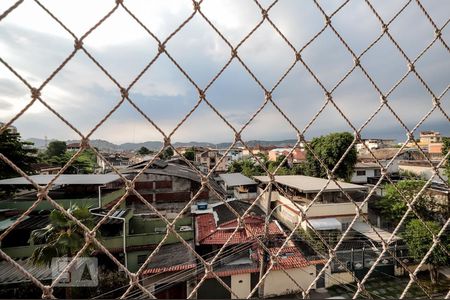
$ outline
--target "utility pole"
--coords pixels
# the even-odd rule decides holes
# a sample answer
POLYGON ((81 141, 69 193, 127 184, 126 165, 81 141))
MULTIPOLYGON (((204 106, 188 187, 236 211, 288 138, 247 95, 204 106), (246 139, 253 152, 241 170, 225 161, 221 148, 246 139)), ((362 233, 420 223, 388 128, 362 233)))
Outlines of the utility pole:
MULTIPOLYGON (((262 278, 267 270, 267 261, 269 257, 268 253, 263 249, 263 256, 260 265, 259 281, 261 281, 261 282, 258 288, 258 298, 264 298, 264 280, 262 280, 262 278)), ((268 247, 269 232, 268 231, 269 226, 270 218, 266 218, 266 220, 264 228, 264 233, 263 242, 266 247, 268 247)), ((271 205, 272 185, 272 179, 269 184, 268 193, 268 200, 266 206, 266 215, 269 216, 271 215, 269 213, 271 205)), ((259 249, 259 244, 258 247, 259 249)))

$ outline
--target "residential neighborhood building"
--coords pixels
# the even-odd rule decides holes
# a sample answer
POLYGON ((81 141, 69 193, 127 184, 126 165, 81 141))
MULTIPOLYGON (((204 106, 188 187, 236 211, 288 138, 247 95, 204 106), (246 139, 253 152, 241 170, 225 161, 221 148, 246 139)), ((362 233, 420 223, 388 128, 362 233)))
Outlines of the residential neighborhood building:
MULTIPOLYGON (((143 172, 135 182, 135 187, 142 197, 157 209, 160 213, 169 217, 173 217, 183 210, 187 203, 200 191, 202 184, 201 173, 190 168, 184 165, 157 159, 147 168, 143 172)), ((212 179, 210 179, 207 186, 197 195, 196 201, 204 201, 208 202, 215 201, 221 196, 225 196, 225 191, 221 188, 219 184, 212 179)), ((127 206, 140 213, 154 214, 154 213, 137 195, 129 195, 127 198, 127 206)), ((129 166, 121 170, 122 174, 133 177, 137 175, 147 165, 148 160, 140 163, 129 166)))
POLYGON ((269 161, 277 161, 277 159, 281 156, 287 157, 287 161, 289 165, 293 165, 291 164, 296 163, 302 162, 306 160, 306 151, 304 148, 298 147, 293 150, 291 149, 293 148, 276 148, 269 151, 268 154, 269 161))
POLYGON ((395 142, 395 140, 391 139, 364 139, 363 138, 362 143, 358 143, 356 144, 356 148, 357 152, 363 152, 367 151, 367 148, 371 150, 375 149, 379 149, 388 148, 393 146, 395 142))
POLYGON ((439 142, 435 142, 437 143, 430 143, 428 146, 428 155, 429 159, 434 160, 439 160, 443 159, 443 155, 442 153, 443 147, 443 143, 439 142))
POLYGON ((243 147, 242 153, 243 157, 247 158, 261 153, 262 154, 268 155, 269 151, 277 147, 275 146, 264 146, 258 145, 254 147, 244 148, 243 147))
POLYGON ((130 165, 130 160, 131 156, 124 153, 120 153, 120 152, 113 153, 101 152, 102 155, 104 159, 100 158, 102 157, 97 156, 97 164, 99 168, 100 173, 104 173, 111 172, 112 170, 111 165, 117 169, 120 169, 130 165))
MULTIPOLYGON (((251 204, 236 200, 231 200, 226 202, 241 215, 249 209, 252 213, 243 217, 243 221, 240 225, 237 219, 230 211, 225 204, 219 204, 211 208, 203 210, 195 209, 196 215, 196 237, 195 242, 198 253, 208 258, 210 253, 226 245, 224 253, 219 259, 220 263, 213 264, 213 270, 223 281, 229 285, 234 295, 226 289, 212 276, 208 276, 205 284, 200 287, 197 294, 197 299, 222 298, 242 298, 248 296, 258 280, 261 264, 265 256, 260 243, 256 240, 264 235, 265 226, 267 222, 268 238, 271 242, 268 246, 271 253, 274 254, 278 252, 279 248, 286 238, 286 234, 277 220, 268 221, 260 207, 251 208, 251 204)), ((311 284, 316 276, 317 272, 325 261, 314 258, 309 260, 293 242, 289 242, 280 253, 279 258, 266 278, 263 292, 265 297, 279 296, 298 293, 311 284)), ((319 280, 315 287, 319 288, 326 285, 325 280, 319 280)), ((201 278, 202 273, 197 277, 201 278)))
POLYGON ((230 156, 225 156, 219 152, 219 150, 214 149, 210 149, 200 153, 196 153, 195 160, 199 165, 199 169, 205 173, 209 173, 214 167, 214 171, 219 173, 222 172, 226 172, 228 168, 228 165, 230 161, 230 156))
MULTIPOLYGON (((166 225, 161 219, 150 216, 142 216, 135 213, 132 209, 126 208, 124 203, 100 226, 101 239, 103 244, 112 254, 132 271, 137 271, 141 257, 147 255, 162 241, 166 234, 166 225)), ((88 206, 96 222, 104 218, 109 210, 125 193, 123 181, 117 174, 93 174, 71 175, 62 174, 58 177, 48 195, 61 206, 67 209, 73 204, 88 206)), ((55 208, 45 199, 33 207, 33 211, 27 216, 2 240, 1 249, 15 259, 30 258, 36 246, 28 240, 32 231, 46 226, 50 223, 49 214, 55 208)), ((17 219, 21 213, 31 207, 36 200, 36 191, 24 191, 11 199, 0 201, 0 209, 9 211, 8 216, 0 221, 0 232, 7 230, 17 219)), ((194 238, 193 226, 191 217, 182 217, 176 223, 175 228, 186 241, 194 238)), ((0 180, 0 186, 25 187, 31 185, 24 177, 0 180)), ((35 175, 29 177, 35 182, 42 185, 47 185, 54 177, 50 175, 35 175)), ((92 254, 98 256, 100 263, 106 263, 110 260, 103 252, 97 251, 92 254)), ((166 240, 166 244, 179 243, 178 239, 171 233, 166 240)))
POLYGON ((66 149, 69 151, 77 151, 81 148, 81 144, 78 142, 76 143, 71 143, 67 144, 66 149))
POLYGON ((361 184, 365 184, 368 182, 368 178, 373 177, 377 177, 381 176, 381 169, 380 165, 376 163, 366 162, 367 163, 361 162, 359 162, 355 164, 354 168, 354 172, 352 176, 351 181, 353 183, 361 184))
POLYGON ((241 200, 246 200, 251 201, 257 198, 257 184, 255 181, 240 173, 225 173, 219 175, 219 183, 222 187, 227 193, 227 198, 235 198, 241 200))
POLYGON ((417 160, 423 159, 423 156, 418 149, 414 148, 406 148, 402 149, 398 148, 384 148, 382 149, 375 149, 371 151, 373 153, 368 152, 358 153, 357 160, 363 163, 377 163, 377 161, 382 165, 387 168, 388 173, 399 173, 399 162, 406 160, 417 160))
POLYGON ((425 144, 438 143, 442 141, 442 137, 440 133, 441 132, 433 131, 421 131, 420 134, 420 143, 425 144))
MULTIPOLYGON (((429 180, 434 174, 434 168, 441 162, 435 160, 431 161, 431 165, 428 160, 401 160, 398 162, 399 172, 409 172, 418 176, 425 180, 429 180)), ((448 181, 448 173, 447 175, 443 166, 438 170, 440 177, 436 176, 434 177, 433 181, 440 182, 442 183, 442 178, 444 181, 448 181)))
MULTIPOLYGON (((273 213, 281 223, 292 229, 299 223, 302 229, 306 230, 312 226, 317 230, 345 230, 349 222, 356 216, 355 206, 342 192, 340 188, 347 193, 351 194, 354 201, 358 204, 364 197, 367 187, 359 185, 343 182, 339 182, 339 187, 336 183, 332 182, 328 184, 326 179, 300 175, 286 175, 284 176, 275 176, 276 186, 269 194, 269 191, 264 192, 259 201, 259 206, 267 213, 273 210, 273 213), (326 187, 319 197, 306 212, 309 223, 302 219, 300 209, 305 210, 314 199, 319 192, 323 187, 326 187)), ((254 176, 255 180, 260 183, 260 193, 269 180, 268 176, 254 176)), ((367 214, 367 203, 361 207, 362 214, 367 214)))

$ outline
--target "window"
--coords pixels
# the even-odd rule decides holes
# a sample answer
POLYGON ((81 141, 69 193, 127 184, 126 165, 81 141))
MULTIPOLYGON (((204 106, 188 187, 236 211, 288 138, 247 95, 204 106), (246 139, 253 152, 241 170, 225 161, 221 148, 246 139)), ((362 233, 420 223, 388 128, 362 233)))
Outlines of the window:
POLYGON ((381 170, 379 169, 375 169, 374 172, 374 176, 378 177, 381 176, 381 170))
POLYGON ((357 170, 356 173, 357 176, 365 176, 366 175, 366 171, 364 170, 357 170))

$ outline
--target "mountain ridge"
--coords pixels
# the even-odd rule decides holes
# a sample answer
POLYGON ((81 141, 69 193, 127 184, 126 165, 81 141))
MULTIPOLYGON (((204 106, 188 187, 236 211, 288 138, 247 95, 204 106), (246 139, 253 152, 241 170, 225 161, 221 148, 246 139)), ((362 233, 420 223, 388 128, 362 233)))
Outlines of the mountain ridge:
MULTIPOLYGON (((137 150, 142 147, 146 147, 151 150, 159 150, 164 144, 160 141, 149 141, 137 143, 127 143, 117 144, 101 139, 95 139, 90 141, 91 145, 101 150, 118 151, 130 151, 137 150)), ((231 142, 216 143, 191 141, 189 142, 174 142, 173 147, 198 147, 223 148, 227 148, 231 146, 231 142)), ((246 145, 253 147, 258 145, 263 146, 274 146, 281 147, 296 144, 296 139, 287 139, 285 140, 274 141, 254 140, 246 141, 246 145)), ((35 148, 44 149, 48 143, 56 139, 52 139, 48 140, 36 138, 29 138, 24 140, 34 142, 35 148)), ((80 142, 80 140, 66 140, 67 144, 80 142)), ((242 146, 242 143, 237 143, 236 146, 242 146)))

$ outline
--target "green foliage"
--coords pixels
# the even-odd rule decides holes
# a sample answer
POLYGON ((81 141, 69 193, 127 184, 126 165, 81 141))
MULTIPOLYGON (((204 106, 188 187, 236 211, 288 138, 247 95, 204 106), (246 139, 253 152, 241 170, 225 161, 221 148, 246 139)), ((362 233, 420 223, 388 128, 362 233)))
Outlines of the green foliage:
MULTIPOLYGON (((259 163, 250 159, 243 159, 241 160, 233 161, 228 168, 228 172, 233 173, 241 173, 249 177, 261 175, 265 175, 266 174, 263 167, 259 165, 259 163)), ((301 164, 295 164, 292 168, 285 161, 277 171, 276 175, 300 175, 304 174, 304 166, 301 164)), ((269 172, 274 172, 276 168, 280 165, 285 157, 283 156, 279 156, 276 161, 268 161, 268 157, 263 154, 258 154, 261 163, 263 163, 269 172)))
POLYGON ((47 157, 59 157, 65 154, 67 149, 67 147, 66 142, 62 141, 51 141, 48 145, 46 152, 47 157))
POLYGON ((194 161, 195 159, 195 151, 193 147, 188 149, 187 149, 183 155, 187 160, 194 161))
MULTIPOLYGON (((317 137, 312 140, 310 145, 315 154, 322 160, 329 170, 332 170, 353 142, 354 138, 352 134, 348 132, 344 132, 340 133, 333 133, 326 136, 317 137)), ((337 169, 335 173, 337 177, 346 181, 349 181, 354 171, 354 166, 357 160, 357 153, 355 147, 353 147, 347 154, 337 169)), ((316 177, 326 178, 327 176, 326 170, 321 166, 319 162, 309 150, 306 157, 307 161, 305 171, 306 175, 316 177)))
MULTIPOLYGON (((389 184, 385 186, 385 195, 374 205, 380 210, 382 217, 394 223, 398 223, 405 213, 407 209, 407 205, 401 194, 409 201, 412 201, 422 188, 426 182, 422 180, 401 180, 393 185, 389 184)), ((434 203, 428 195, 422 194, 417 200, 414 205, 414 207, 424 218, 431 219, 435 218, 435 207, 434 203)), ((412 217, 413 213, 408 215, 412 217)))
MULTIPOLYGON (((32 242, 36 245, 38 245, 30 258, 34 264, 45 264, 50 266, 52 258, 66 256, 70 257, 78 252, 85 245, 84 232, 75 222, 68 218, 61 212, 58 210, 53 210, 49 215, 50 224, 43 228, 33 230, 30 236, 30 242, 32 242)), ((89 228, 92 229, 95 225, 93 217, 87 206, 81 206, 74 204, 68 210, 72 215, 89 228)))
POLYGON ((162 159, 166 160, 171 158, 174 154, 174 152, 172 148, 171 147, 167 147, 159 156, 160 159, 162 159))
MULTIPOLYGON (((37 150, 31 147, 34 143, 26 142, 22 141, 19 133, 13 133, 7 129, 0 136, 0 153, 4 155, 18 167, 26 173, 31 174, 33 171, 31 165, 37 162, 36 154, 37 150)), ((19 176, 21 176, 2 160, 0 160, 0 179, 10 178, 19 176)))
POLYGON ((147 155, 152 153, 154 152, 150 150, 146 147, 144 146, 140 148, 137 152, 137 154, 142 155, 147 155))
MULTIPOLYGON (((65 142, 53 141, 48 146, 47 150, 43 153, 39 153, 38 157, 40 162, 49 164, 53 166, 63 167, 75 154, 75 151, 70 151, 64 150, 64 152, 60 152, 64 149, 65 142)), ((66 174, 89 174, 94 173, 95 169, 97 166, 97 157, 95 153, 92 149, 85 149, 72 163, 64 172, 66 174)))
MULTIPOLYGON (((443 144, 442 151, 443 156, 445 156, 450 150, 450 137, 443 137, 442 140, 443 144)), ((445 164, 445 174, 448 178, 448 182, 450 185, 450 159, 447 159, 447 160, 445 164)))
MULTIPOLYGON (((416 260, 421 261, 433 244, 433 238, 431 233, 426 228, 421 221, 417 219, 412 219, 407 225, 403 236, 408 246, 409 254, 416 260)), ((437 245, 431 253, 426 262, 432 266, 430 273, 431 279, 434 284, 437 280, 437 268, 446 265, 450 263, 450 259, 444 250, 443 247, 448 251, 450 251, 450 240, 448 234, 444 233, 440 238, 442 246, 437 245)), ((441 225, 434 221, 426 221, 425 223, 433 234, 437 235, 439 233, 441 225)))

